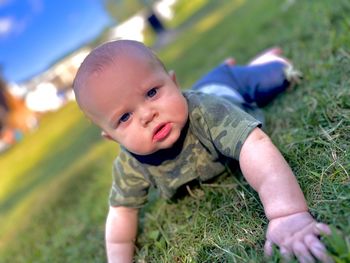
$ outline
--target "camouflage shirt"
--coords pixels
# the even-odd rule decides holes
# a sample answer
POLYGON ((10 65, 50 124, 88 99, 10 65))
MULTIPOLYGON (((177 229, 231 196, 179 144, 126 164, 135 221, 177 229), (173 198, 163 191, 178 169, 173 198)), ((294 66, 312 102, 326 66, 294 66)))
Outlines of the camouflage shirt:
POLYGON ((175 145, 169 149, 161 150, 151 155, 141 156, 133 154, 121 147, 121 151, 114 163, 113 170, 113 183, 109 200, 111 206, 117 206, 140 207, 146 203, 147 199, 148 189, 153 186, 159 189, 161 196, 171 198, 179 187, 195 179, 205 181, 225 171, 225 160, 233 159, 238 160, 240 151, 243 143, 251 131, 261 123, 226 99, 211 95, 187 90, 184 95, 187 100, 189 109, 189 117, 188 121, 175 145))

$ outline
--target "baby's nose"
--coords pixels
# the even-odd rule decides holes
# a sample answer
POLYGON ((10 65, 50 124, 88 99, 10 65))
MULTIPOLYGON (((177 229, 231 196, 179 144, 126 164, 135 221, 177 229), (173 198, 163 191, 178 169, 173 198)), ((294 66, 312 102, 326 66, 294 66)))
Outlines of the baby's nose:
POLYGON ((156 116, 157 115, 155 111, 151 109, 142 109, 141 116, 141 122, 143 126, 147 126, 156 116))

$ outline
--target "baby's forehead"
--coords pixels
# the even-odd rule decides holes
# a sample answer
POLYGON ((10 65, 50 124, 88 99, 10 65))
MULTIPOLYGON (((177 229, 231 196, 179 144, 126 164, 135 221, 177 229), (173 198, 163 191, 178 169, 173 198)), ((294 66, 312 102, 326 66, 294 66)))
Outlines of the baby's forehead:
POLYGON ((146 56, 141 56, 134 53, 129 54, 125 53, 124 54, 120 54, 114 60, 106 61, 102 64, 97 63, 95 68, 93 68, 87 76, 86 81, 87 86, 96 87, 103 85, 111 86, 111 82, 117 85, 112 85, 114 88, 121 87, 130 89, 135 86, 147 86, 147 82, 153 82, 166 72, 162 66, 151 58, 146 56))
POLYGON ((160 70, 166 71, 164 66, 152 51, 142 44, 128 41, 116 41, 101 46, 92 51, 83 63, 79 71, 78 76, 76 79, 76 86, 75 90, 79 91, 81 86, 90 86, 91 83, 98 84, 98 81, 107 80, 104 76, 114 74, 114 78, 120 78, 122 79, 126 69, 129 73, 131 69, 136 74, 133 76, 137 78, 138 72, 146 71, 155 73, 153 72, 160 70))
POLYGON ((102 64, 98 64, 92 69, 88 75, 88 79, 104 79, 105 76, 112 75, 114 79, 119 79, 129 78, 131 75, 133 80, 141 77, 141 74, 144 78, 146 73, 149 75, 153 75, 160 72, 165 72, 164 67, 163 67, 153 59, 148 57, 143 56, 139 56, 136 54, 122 54, 117 57, 115 57, 110 61, 106 62, 102 64))
POLYGON ((131 52, 125 52, 117 54, 109 54, 109 59, 102 59, 101 61, 97 61, 92 69, 93 75, 98 75, 98 74, 107 70, 114 70, 123 72, 128 69, 136 70, 143 70, 147 69, 152 71, 156 71, 164 69, 159 61, 154 57, 149 55, 142 52, 135 52, 129 51, 131 52))

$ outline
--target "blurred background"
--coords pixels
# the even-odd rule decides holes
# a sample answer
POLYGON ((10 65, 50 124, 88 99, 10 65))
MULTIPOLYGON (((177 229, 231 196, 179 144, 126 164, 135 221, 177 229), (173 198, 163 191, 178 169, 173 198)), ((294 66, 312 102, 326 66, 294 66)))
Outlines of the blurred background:
POLYGON ((96 46, 106 41, 117 39, 132 39, 144 42, 156 48, 163 45, 171 40, 173 33, 165 27, 164 22, 171 20, 173 16, 173 7, 177 0, 164 0, 160 1, 144 0, 89 0, 65 1, 31 0, 22 1, 16 0, 1 0, 0 5, 0 152, 4 151, 20 140, 25 133, 35 130, 40 123, 40 119, 43 114, 57 110, 74 98, 71 88, 73 79, 80 64, 87 54, 96 46))
MULTIPOLYGON (((296 88, 279 97, 264 110, 266 117, 266 131, 286 158, 295 173, 308 201, 311 213, 318 219, 342 230, 347 239, 335 238, 329 242, 335 262, 350 262, 350 32, 350 1, 257 0, 77 0, 65 1, 43 0, 0 0, 0 263, 15 262, 106 262, 104 243, 104 227, 108 206, 108 195, 110 190, 112 163, 119 150, 119 146, 101 138, 99 129, 87 120, 76 105, 71 89, 73 79, 81 62, 92 49, 106 41, 125 38, 141 41, 154 48, 169 70, 174 69, 181 87, 188 88, 203 74, 232 55, 239 64, 245 64, 265 49, 278 45, 303 73, 304 79, 296 88)), ((234 169, 216 185, 202 185, 196 199, 190 195, 172 204, 156 197, 156 191, 151 190, 149 203, 140 212, 140 227, 135 262, 262 262, 266 221, 262 207, 256 194, 234 169)), ((276 258, 270 262, 281 262, 276 258)))

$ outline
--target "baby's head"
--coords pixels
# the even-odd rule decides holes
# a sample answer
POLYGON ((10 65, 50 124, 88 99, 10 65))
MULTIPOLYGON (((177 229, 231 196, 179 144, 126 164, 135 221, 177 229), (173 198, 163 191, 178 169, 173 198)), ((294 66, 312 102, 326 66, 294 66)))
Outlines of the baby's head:
POLYGON ((120 40, 106 43, 93 50, 85 59, 79 69, 75 79, 73 87, 76 97, 79 106, 86 116, 103 130, 106 137, 119 143, 132 153, 143 155, 150 154, 159 150, 171 147, 178 139, 188 117, 188 109, 186 100, 182 94, 174 75, 167 72, 161 62, 152 51, 139 42, 127 40, 120 40))

